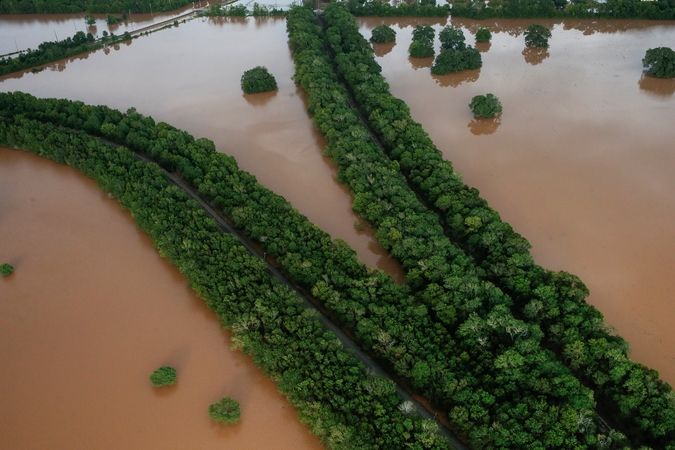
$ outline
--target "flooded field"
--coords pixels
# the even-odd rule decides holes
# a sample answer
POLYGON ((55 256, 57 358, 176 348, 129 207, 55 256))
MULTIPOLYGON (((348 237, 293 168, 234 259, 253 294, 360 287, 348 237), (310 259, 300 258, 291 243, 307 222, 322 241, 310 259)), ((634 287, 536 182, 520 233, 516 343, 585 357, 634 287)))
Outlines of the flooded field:
POLYGON ((492 43, 477 47, 482 53, 482 69, 444 76, 432 76, 429 70, 432 60, 409 59, 407 52, 414 24, 431 23, 438 33, 446 21, 418 19, 360 19, 362 33, 369 38, 371 29, 382 23, 390 23, 397 32, 396 45, 374 48, 393 94, 408 102, 414 119, 422 123, 446 158, 452 161, 468 185, 476 186, 501 216, 532 243, 535 260, 551 270, 565 270, 580 276, 591 290, 590 302, 603 312, 608 323, 631 343, 633 359, 658 369, 665 380, 675 385, 675 334, 671 333, 675 317, 673 302, 675 294, 675 234, 671 225, 675 220, 675 126, 675 82, 644 77, 641 62, 647 49, 675 43, 675 24, 649 21, 535 21, 553 28, 549 49, 542 51, 526 50, 522 33, 534 21, 449 19, 447 23, 464 29, 468 44, 474 45, 473 33, 484 26, 493 33, 492 43), (474 120, 468 106, 473 96, 493 92, 502 102, 504 113, 496 120, 474 120))
POLYGON ((0 449, 88 450, 93 449, 239 449, 318 450, 323 447, 298 420, 295 410, 277 390, 276 385, 242 353, 229 351, 229 334, 220 329, 218 318, 187 288, 185 278, 155 251, 148 236, 136 229, 132 216, 98 189, 95 182, 68 168, 27 153, 0 148, 0 260, 13 264, 16 272, 0 281, 0 360, 4 361, 0 376, 0 449), (243 417, 238 425, 223 426, 213 423, 207 413, 208 405, 227 395, 241 403, 243 417), (154 389, 147 377, 161 365, 176 366, 179 382, 170 388, 154 389))

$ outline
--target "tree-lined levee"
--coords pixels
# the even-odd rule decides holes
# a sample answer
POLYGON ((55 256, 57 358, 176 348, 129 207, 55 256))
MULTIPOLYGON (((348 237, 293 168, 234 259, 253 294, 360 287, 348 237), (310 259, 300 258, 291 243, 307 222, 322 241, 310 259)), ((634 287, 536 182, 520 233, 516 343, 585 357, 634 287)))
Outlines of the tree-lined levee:
MULTIPOLYGON (((604 324, 602 314, 585 301, 588 291, 580 279, 568 273, 549 271, 535 264, 529 253, 529 243, 512 229, 479 195, 478 191, 465 185, 419 124, 413 121, 405 103, 393 97, 367 42, 359 33, 353 17, 341 5, 331 5, 326 10, 327 31, 338 73, 349 87, 356 102, 382 143, 389 157, 409 184, 441 222, 448 240, 452 241, 457 261, 461 261, 476 278, 478 286, 486 282, 508 299, 504 303, 513 316, 522 319, 527 326, 543 332, 541 345, 552 351, 585 385, 593 389, 600 413, 626 435, 634 446, 648 445, 654 448, 675 448, 675 406, 672 388, 660 380, 656 372, 627 358, 628 345, 621 337, 612 334, 604 324)), ((438 270, 442 258, 427 261, 423 255, 416 261, 412 254, 403 254, 409 284, 418 292, 426 292, 432 284, 447 286, 448 269, 438 270), (430 268, 438 271, 442 275, 429 275, 430 268)), ((377 232, 383 242, 394 242, 406 234, 401 220, 392 220, 386 225, 391 227, 393 239, 384 232, 377 232)), ((330 146, 330 152, 338 164, 348 166, 347 156, 353 158, 353 150, 330 146)), ((369 198, 377 205, 387 200, 380 192, 369 198)), ((369 217, 384 224, 382 211, 377 211, 369 217)), ((604 438, 586 445, 606 445, 604 438)), ((452 270, 457 263, 446 257, 446 262, 452 270)), ((377 208, 371 207, 364 209, 366 215, 377 208)), ((443 290, 436 290, 435 297, 444 295, 443 290)), ((359 208, 359 193, 354 207, 359 208)), ((348 186, 360 186, 348 180, 348 186)))

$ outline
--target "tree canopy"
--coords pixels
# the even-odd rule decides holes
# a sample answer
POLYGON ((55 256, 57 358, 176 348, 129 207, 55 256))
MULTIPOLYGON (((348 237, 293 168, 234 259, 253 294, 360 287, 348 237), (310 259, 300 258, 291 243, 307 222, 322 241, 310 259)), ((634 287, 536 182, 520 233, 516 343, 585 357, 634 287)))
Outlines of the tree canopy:
POLYGON ((277 89, 277 84, 274 76, 270 73, 266 67, 260 66, 255 67, 255 68, 245 71, 241 78, 241 86, 244 92, 248 94, 251 94, 269 91, 277 89))
POLYGON ((390 26, 383 24, 376 27, 372 30, 372 34, 370 40, 371 42, 384 43, 390 42, 394 42, 396 38, 396 33, 390 26))
POLYGON ((525 41, 526 45, 530 47, 549 47, 548 40, 552 35, 549 29, 541 25, 537 24, 531 24, 524 33, 525 41))
MULTIPOLYGON (((502 113, 502 106, 498 98, 489 92, 488 94, 475 96, 472 99, 469 106, 473 114, 477 117, 490 118, 498 115, 502 113)), ((478 226, 482 225, 482 223, 478 226)))
POLYGON ((658 48, 647 49, 645 56, 642 61, 643 67, 647 68, 646 72, 651 76, 659 78, 675 78, 675 51, 668 47, 658 47, 658 48))
POLYGON ((174 384, 177 379, 177 372, 175 368, 167 366, 162 366, 153 372, 150 376, 150 380, 153 385, 157 387, 169 386, 174 384))

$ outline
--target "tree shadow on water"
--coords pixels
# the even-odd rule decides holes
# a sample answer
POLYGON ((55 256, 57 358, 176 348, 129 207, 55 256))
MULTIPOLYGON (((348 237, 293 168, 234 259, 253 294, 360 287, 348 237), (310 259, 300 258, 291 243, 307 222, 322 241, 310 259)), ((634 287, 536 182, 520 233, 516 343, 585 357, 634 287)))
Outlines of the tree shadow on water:
POLYGON ((489 41, 485 42, 477 42, 475 43, 475 47, 479 52, 484 53, 488 52, 491 47, 492 43, 489 41))
POLYGON ((278 93, 278 89, 266 92, 251 94, 242 94, 242 97, 251 105, 256 107, 260 106, 264 106, 270 102, 278 93))
POLYGON ((382 57, 390 53, 396 44, 396 42, 390 42, 388 43, 372 43, 372 45, 375 56, 380 57, 382 57))
POLYGON ((424 68, 431 68, 432 65, 434 60, 434 59, 433 55, 432 57, 422 58, 418 58, 408 57, 408 59, 410 63, 414 70, 416 70, 424 68))
POLYGON ((471 121, 467 126, 472 134, 477 135, 489 135, 494 133, 498 128, 501 124, 500 115, 496 117, 488 118, 480 118, 474 117, 471 121))
POLYGON ((675 78, 671 78, 669 79, 652 77, 643 72, 638 82, 639 89, 649 95, 654 97, 663 98, 673 96, 675 93, 675 78))
POLYGON ((526 62, 531 65, 537 65, 541 63, 550 56, 547 48, 541 47, 527 47, 523 50, 522 54, 524 57, 526 62))
POLYGON ((431 74, 432 77, 439 86, 444 87, 457 87, 462 84, 477 81, 480 75, 480 68, 473 70, 467 70, 459 72, 451 73, 445 75, 441 75, 431 74))

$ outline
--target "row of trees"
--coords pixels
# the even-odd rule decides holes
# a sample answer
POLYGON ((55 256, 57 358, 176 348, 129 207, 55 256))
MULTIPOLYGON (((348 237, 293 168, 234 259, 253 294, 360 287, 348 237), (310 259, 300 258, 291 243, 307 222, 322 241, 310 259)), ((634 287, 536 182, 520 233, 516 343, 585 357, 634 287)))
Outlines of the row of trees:
POLYGON ((104 13, 115 13, 130 12, 134 13, 147 12, 162 12, 174 10, 193 3, 193 0, 0 0, 0 14, 17 13, 77 13, 81 12, 104 13))
POLYGON ((395 6, 388 2, 382 1, 348 0, 346 2, 352 14, 359 16, 392 17, 390 16, 401 17, 447 17, 450 10, 450 5, 436 6, 436 0, 422 0, 418 2, 400 2, 395 6))
POLYGON ((54 61, 92 50, 91 44, 96 40, 90 32, 86 34, 79 30, 74 36, 60 41, 49 41, 41 43, 36 50, 29 50, 20 54, 13 58, 4 58, 0 59, 0 76, 14 72, 45 64, 54 61))
MULTIPOLYGON (((71 128, 90 130, 114 139, 123 138, 136 144, 150 146, 149 150, 167 166, 174 164, 181 175, 199 180, 206 176, 193 161, 200 161, 208 168, 212 160, 212 190, 219 191, 215 183, 231 182, 229 189, 238 200, 221 199, 223 203, 259 199, 271 211, 250 221, 255 225, 274 217, 277 211, 293 212, 288 203, 258 185, 253 177, 238 170, 233 158, 215 152, 212 142, 203 139, 195 140, 190 135, 131 111, 126 114, 103 107, 88 107, 79 102, 36 99, 25 94, 0 94, 0 144, 19 147, 70 165, 96 179, 101 187, 119 199, 123 207, 130 209, 139 227, 150 234, 161 255, 171 260, 188 279, 192 287, 220 317, 224 326, 232 329, 234 345, 252 356, 299 410, 300 417, 330 449, 378 449, 382 448, 449 449, 448 444, 434 432, 434 424, 408 415, 392 381, 375 377, 343 347, 340 341, 316 320, 316 314, 302 306, 299 298, 267 275, 264 262, 246 252, 234 237, 221 232, 214 221, 182 190, 168 184, 164 173, 157 165, 139 162, 132 152, 123 147, 114 148, 71 128)), ((271 240, 284 246, 283 234, 293 234, 296 228, 290 225, 263 231, 276 233, 281 237, 271 240)), ((342 249, 345 259, 355 261, 354 253, 327 239, 323 246, 342 249)), ((254 206, 241 209, 240 221, 246 222, 244 211, 254 206)), ((299 273, 308 265, 302 261, 297 264, 299 273)), ((298 244, 290 238, 287 246, 293 248, 298 244)), ((356 262, 356 271, 366 270, 356 262)), ((328 276, 318 273, 325 284, 328 276)))
POLYGON ((271 16, 285 16, 288 11, 274 7, 270 7, 266 5, 261 5, 255 2, 251 11, 248 10, 246 5, 226 5, 219 3, 215 3, 209 6, 209 8, 199 14, 200 16, 215 17, 231 16, 240 17, 254 16, 258 17, 271 16))
MULTIPOLYGON (((437 217, 426 209, 407 186, 395 163, 386 158, 371 140, 368 132, 349 105, 349 98, 339 84, 311 11, 296 8, 289 16, 289 31, 296 67, 295 79, 307 92, 310 112, 316 125, 328 139, 327 153, 339 167, 338 180, 346 184, 356 198, 352 208, 373 224, 379 242, 401 261, 407 272, 407 285, 415 292, 416 317, 427 317, 433 327, 421 332, 434 336, 438 346, 446 355, 444 359, 427 358, 413 367, 412 386, 448 415, 453 424, 467 435, 475 448, 595 448, 607 436, 597 436, 593 424, 591 394, 540 345, 541 330, 515 318, 509 310, 510 299, 490 283, 482 281, 466 256, 444 236, 437 217), (590 427, 577 426, 580 419, 590 427)), ((377 64, 357 56, 355 52, 372 53, 368 43, 360 36, 353 17, 338 5, 330 5, 325 9, 326 31, 325 39, 334 53, 338 72, 349 83, 358 79, 383 84, 377 64)), ((393 352, 394 360, 401 341, 388 333, 378 339, 393 352)), ((356 98, 373 96, 373 92, 363 86, 354 92, 356 98)), ((406 121, 387 120, 396 129, 406 129, 406 121)), ((410 319, 407 313, 397 319, 403 328, 410 319)), ((407 109, 401 102, 389 104, 392 115, 399 106, 407 109)), ((407 350, 411 342, 406 335, 400 334, 407 350)), ((620 433, 614 433, 615 445, 622 443, 620 433)), ((428 354, 430 347, 417 349, 421 355, 428 354)))
POLYGON ((529 252, 530 244, 501 219, 476 190, 465 185, 418 123, 413 121, 406 105, 392 96, 370 49, 360 43, 366 40, 358 37, 358 29, 344 9, 337 6, 326 9, 329 25, 338 24, 342 30, 341 39, 349 44, 340 50, 333 46, 338 55, 335 59, 340 72, 349 85, 357 102, 366 113, 371 126, 380 137, 390 155, 417 193, 440 217, 449 237, 464 250, 477 268, 476 275, 483 282, 493 283, 512 299, 511 310, 515 316, 523 318, 529 326, 539 326, 544 334, 545 342, 585 385, 594 389, 602 414, 608 417, 637 445, 648 445, 659 449, 675 448, 675 403, 672 388, 660 380, 656 372, 627 358, 628 345, 621 337, 612 334, 604 323, 602 314, 585 301, 588 291, 579 278, 567 273, 549 271, 534 263, 529 252))

